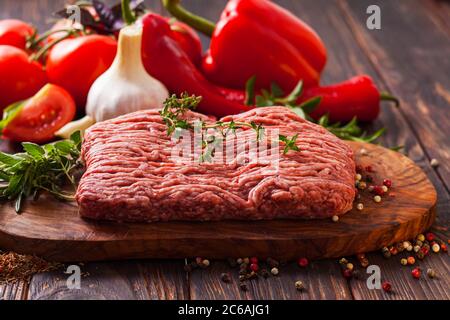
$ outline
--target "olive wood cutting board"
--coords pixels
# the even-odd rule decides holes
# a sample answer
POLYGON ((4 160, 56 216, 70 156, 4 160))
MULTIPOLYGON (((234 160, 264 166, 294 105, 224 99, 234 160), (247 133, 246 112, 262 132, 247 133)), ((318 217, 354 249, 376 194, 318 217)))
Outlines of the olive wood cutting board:
POLYGON ((360 202, 364 204, 364 210, 358 211, 356 207, 337 222, 330 220, 286 220, 247 222, 243 221, 203 222, 178 222, 143 224, 124 224, 88 221, 79 217, 76 203, 66 203, 55 200, 49 196, 43 196, 36 202, 28 201, 21 215, 17 215, 12 204, 1 204, 0 209, 0 249, 33 254, 49 259, 64 262, 144 258, 180 258, 201 256, 211 258, 223 258, 248 256, 269 257, 290 260, 305 256, 312 259, 323 258, 333 258, 376 250, 386 245, 411 238, 430 227, 434 219, 437 197, 435 189, 423 171, 404 155, 376 145, 351 142, 358 164, 364 167, 371 165, 375 172, 371 174, 377 183, 388 177, 393 183, 391 190, 396 196, 384 196, 381 203, 375 203, 371 194, 367 191, 363 193, 360 202), (362 148, 368 151, 361 153, 362 148))

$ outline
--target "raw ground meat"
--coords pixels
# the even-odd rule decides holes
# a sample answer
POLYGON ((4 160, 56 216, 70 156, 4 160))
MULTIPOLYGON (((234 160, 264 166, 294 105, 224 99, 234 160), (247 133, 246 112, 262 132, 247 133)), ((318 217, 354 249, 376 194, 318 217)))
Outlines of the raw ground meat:
MULTIPOLYGON (((226 117, 221 121, 237 121, 261 124, 267 132, 278 129, 280 134, 291 137, 298 133, 297 144, 300 150, 283 153, 284 144, 280 142, 279 159, 276 171, 271 161, 244 162, 247 155, 236 146, 234 159, 225 163, 201 163, 194 161, 187 163, 172 162, 171 154, 176 142, 167 136, 167 127, 157 111, 144 111, 126 115, 109 121, 98 123, 87 131, 82 152, 86 167, 86 171, 82 178, 76 196, 82 217, 94 219, 119 221, 146 222, 181 220, 200 221, 234 219, 247 220, 286 218, 324 218, 343 214, 350 210, 355 196, 355 165, 353 153, 349 146, 323 128, 304 120, 285 107, 269 107, 256 109, 239 115, 226 117)), ((245 139, 255 138, 255 130, 249 129, 236 132, 237 146, 243 146, 245 139)), ((192 119, 213 120, 190 111, 185 117, 192 119)), ((215 157, 222 157, 223 153, 218 152, 215 157)))

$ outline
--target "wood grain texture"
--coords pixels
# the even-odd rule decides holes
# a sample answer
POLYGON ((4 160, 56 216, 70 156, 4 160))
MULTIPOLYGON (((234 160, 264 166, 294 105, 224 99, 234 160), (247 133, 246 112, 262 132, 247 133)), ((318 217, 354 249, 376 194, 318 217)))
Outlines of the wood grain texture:
POLYGON ((378 265, 381 271, 382 281, 389 281, 392 285, 392 293, 387 293, 382 290, 369 290, 366 283, 367 274, 363 280, 350 280, 349 283, 354 299, 359 300, 450 300, 450 257, 446 254, 432 254, 423 261, 417 261, 414 266, 403 266, 399 263, 401 258, 406 258, 409 254, 403 253, 389 259, 383 258, 381 254, 374 253, 367 256, 371 265, 378 265), (419 280, 412 278, 411 271, 415 267, 420 267, 422 271, 422 276, 419 280), (431 279, 426 275, 428 267, 438 272, 438 277, 431 279))
POLYGON ((25 300, 27 299, 28 287, 28 283, 24 281, 18 281, 18 282, 6 284, 0 284, 0 301, 3 300, 25 300))
POLYGON ((63 270, 42 274, 35 275, 30 285, 29 292, 29 299, 36 300, 156 300, 183 300, 188 298, 187 278, 184 271, 182 262, 169 261, 148 262, 142 261, 138 262, 131 261, 127 262, 93 263, 80 265, 83 276, 81 280, 81 289, 69 289, 66 283, 68 276, 63 270))
POLYGON ((450 58, 450 34, 437 27, 426 11, 422 1, 373 1, 367 0, 359 1, 338 1, 342 12, 348 20, 349 24, 356 39, 380 74, 382 78, 389 88, 402 98, 401 110, 424 149, 428 159, 437 158, 441 164, 436 170, 448 192, 450 185, 450 141, 449 137, 450 119, 448 111, 450 107, 450 58), (377 4, 381 7, 382 15, 382 30, 377 32, 370 31, 365 26, 366 15, 365 10, 369 4, 377 4))
POLYGON ((338 224, 328 220, 283 220, 246 222, 232 221, 210 222, 176 222, 141 224, 100 222, 84 220, 79 217, 76 203, 62 203, 45 196, 35 202, 26 202, 21 215, 16 214, 11 203, 0 206, 0 247, 22 253, 36 254, 49 260, 64 261, 90 261, 141 258, 177 258, 201 256, 213 258, 222 258, 254 255, 261 257, 271 256, 291 261, 303 255, 311 259, 336 257, 375 250, 394 242, 411 238, 430 227, 435 217, 436 191, 424 173, 407 157, 379 146, 359 143, 350 143, 356 154, 358 164, 364 167, 371 165, 375 171, 373 175, 376 182, 381 183, 384 178, 393 178, 396 198, 386 197, 381 204, 374 203, 371 193, 363 192, 361 201, 365 206, 363 212, 354 209, 341 218, 338 224), (358 152, 363 147, 369 152, 364 157, 358 152))
POLYGON ((278 276, 271 276, 267 279, 260 277, 258 280, 246 281, 248 291, 244 291, 239 288, 238 269, 231 269, 228 263, 216 261, 212 263, 211 267, 205 270, 195 270, 190 275, 191 282, 190 289, 191 298, 195 300, 223 299, 268 300, 348 300, 352 299, 351 293, 348 287, 347 282, 342 276, 337 262, 333 261, 328 261, 312 262, 309 267, 305 269, 300 269, 294 262, 279 268, 280 272, 278 276), (221 273, 229 273, 232 279, 231 283, 224 283, 220 278, 221 273), (297 291, 295 287, 295 282, 299 280, 305 284, 305 290, 301 292, 297 291))

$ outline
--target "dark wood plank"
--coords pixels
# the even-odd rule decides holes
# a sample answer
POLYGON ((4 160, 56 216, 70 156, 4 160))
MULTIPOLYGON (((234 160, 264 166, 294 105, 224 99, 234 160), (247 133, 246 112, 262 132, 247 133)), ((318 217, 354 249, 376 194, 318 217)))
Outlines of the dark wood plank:
POLYGON ((79 299, 134 300, 181 300, 189 298, 186 275, 183 268, 184 262, 180 261, 171 261, 139 262, 131 261, 125 262, 93 263, 80 265, 83 276, 81 282, 81 289, 68 289, 66 283, 68 275, 62 270, 49 273, 35 275, 30 284, 28 299, 35 300, 64 300, 79 299))
POLYGON ((385 1, 358 1, 351 0, 338 2, 341 10, 348 20, 351 29, 356 39, 380 74, 387 86, 402 98, 401 112, 405 116, 423 148, 428 159, 436 158, 441 164, 436 170, 448 192, 450 185, 450 119, 448 112, 450 105, 450 79, 448 75, 450 71, 450 34, 437 27, 430 16, 424 13, 426 9, 423 5, 423 1, 403 1, 399 2, 385 1), (365 10, 369 4, 377 4, 381 7, 382 15, 382 31, 369 31, 365 26, 366 15, 365 10))
POLYGON ((28 287, 28 283, 24 281, 18 281, 18 282, 7 284, 0 284, 0 300, 25 300, 27 299, 28 287))
POLYGON ((278 276, 270 276, 267 280, 261 277, 256 280, 246 281, 248 291, 241 290, 239 286, 238 269, 233 269, 225 262, 216 261, 212 263, 210 268, 202 270, 194 270, 190 275, 190 286, 191 298, 195 300, 222 299, 234 299, 257 300, 261 299, 274 300, 316 300, 320 299, 335 300, 348 300, 352 299, 346 280, 341 276, 339 266, 336 262, 328 261, 312 262, 308 268, 302 269, 293 262, 279 268, 280 272, 278 276), (230 273, 232 281, 229 283, 224 283, 219 276, 223 273, 230 273), (301 291, 296 290, 295 286, 295 282, 301 280, 305 286, 305 290, 301 291))
POLYGON ((380 266, 382 281, 389 281, 392 286, 392 292, 388 293, 382 290, 369 290, 366 283, 367 274, 363 280, 350 280, 349 284, 354 298, 358 300, 433 300, 448 300, 450 297, 450 291, 447 289, 450 288, 450 259, 448 254, 435 254, 431 253, 431 256, 422 261, 417 261, 414 266, 404 266, 400 264, 400 259, 409 256, 405 253, 388 259, 383 258, 380 254, 374 253, 367 256, 371 264, 380 266), (422 271, 422 277, 418 280, 413 278, 410 271, 415 267, 420 267, 422 271), (438 276, 431 280, 426 274, 429 267, 437 272, 438 276))

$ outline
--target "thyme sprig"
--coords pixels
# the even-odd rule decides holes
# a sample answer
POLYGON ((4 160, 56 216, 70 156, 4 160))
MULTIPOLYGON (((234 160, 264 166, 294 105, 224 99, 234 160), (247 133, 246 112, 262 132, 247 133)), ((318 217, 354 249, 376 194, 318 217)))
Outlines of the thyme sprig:
POLYGON ((36 199, 42 191, 47 191, 58 199, 71 201, 74 200, 73 194, 68 193, 62 189, 68 182, 76 192, 76 181, 74 175, 74 171, 81 166, 79 160, 81 149, 81 132, 76 132, 67 140, 60 141, 42 146, 32 143, 22 143, 24 152, 13 155, 0 152, 0 200, 15 201, 15 209, 17 213, 20 213, 22 207, 23 201, 29 197, 36 199))
MULTIPOLYGON (((203 135, 202 144, 203 153, 200 157, 201 162, 211 161, 215 153, 215 146, 223 140, 217 138, 215 134, 210 135, 206 132, 211 129, 216 133, 225 138, 230 132, 235 134, 237 129, 249 128, 255 131, 257 142, 263 138, 265 129, 262 125, 254 122, 228 121, 230 122, 218 121, 211 123, 199 121, 201 131, 207 133, 203 135)), ((167 126, 167 131, 168 137, 179 130, 194 130, 196 127, 194 122, 189 122, 182 117, 189 110, 195 110, 201 101, 202 97, 191 96, 184 92, 180 97, 173 95, 166 100, 160 114, 164 122, 167 126)), ((279 135, 279 141, 285 143, 284 154, 286 154, 290 151, 301 151, 296 144, 298 136, 288 137, 279 135)))

